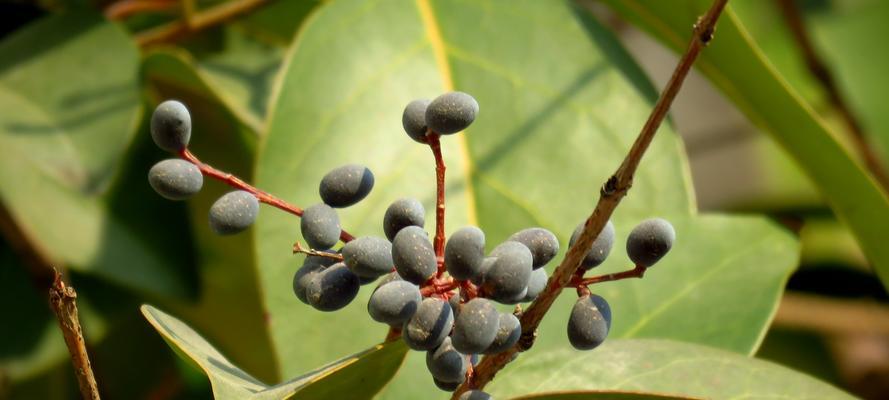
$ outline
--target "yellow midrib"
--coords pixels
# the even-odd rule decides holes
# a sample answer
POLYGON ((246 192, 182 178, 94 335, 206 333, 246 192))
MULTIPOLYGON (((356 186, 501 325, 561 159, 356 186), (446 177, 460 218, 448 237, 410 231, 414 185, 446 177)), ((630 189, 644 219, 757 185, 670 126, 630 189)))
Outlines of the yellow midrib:
MULTIPOLYGON (((416 0, 417 4, 427 36, 434 54, 435 62, 441 74, 442 81, 445 91, 451 91, 455 90, 451 69, 447 60, 446 47, 429 0, 416 0)), ((478 226, 477 210, 476 206, 474 188, 472 181, 472 164, 465 132, 453 136, 458 142, 460 151, 459 155, 464 178, 467 201, 467 218, 469 224, 478 226)))

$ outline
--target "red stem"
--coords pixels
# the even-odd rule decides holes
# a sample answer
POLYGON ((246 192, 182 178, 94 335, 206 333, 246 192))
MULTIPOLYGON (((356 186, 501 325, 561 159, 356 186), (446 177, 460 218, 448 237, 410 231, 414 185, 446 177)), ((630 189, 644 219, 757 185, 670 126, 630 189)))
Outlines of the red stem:
MULTIPOLYGON (((179 156, 185 160, 197 166, 203 175, 220 181, 238 189, 246 191, 254 195, 261 202, 272 206, 299 217, 303 216, 303 210, 300 208, 259 189, 245 182, 232 174, 221 171, 201 161, 192 153, 187 148, 179 151, 179 156)), ((343 230, 340 235, 340 240, 346 243, 354 239, 354 236, 343 230)))
POLYGON ((460 282, 452 278, 447 278, 443 280, 433 278, 432 280, 421 288, 421 295, 424 297, 429 297, 433 295, 442 294, 446 293, 460 286, 460 282))
POLYGON ((575 275, 569 285, 570 286, 579 287, 583 286, 584 287, 594 284, 603 282, 620 280, 630 278, 642 278, 647 268, 638 264, 636 267, 630 270, 609 274, 590 277, 585 279, 578 275, 575 275))
MULTIPOLYGON (((442 155, 440 143, 440 135, 430 131, 427 135, 427 140, 434 154, 436 167, 436 186, 437 190, 436 205, 436 233, 434 239, 434 249, 436 256, 443 257, 445 240, 445 173, 446 167, 442 155)), ((439 268, 439 274, 443 273, 443 263, 439 268)))

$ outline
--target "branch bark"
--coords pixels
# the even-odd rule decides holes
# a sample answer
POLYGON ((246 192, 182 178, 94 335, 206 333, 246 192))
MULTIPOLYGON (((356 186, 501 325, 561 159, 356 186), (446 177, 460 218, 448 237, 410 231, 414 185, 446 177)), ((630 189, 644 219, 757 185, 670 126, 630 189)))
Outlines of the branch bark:
POLYGON ((76 304, 76 293, 73 288, 65 285, 59 273, 55 271, 54 281, 49 291, 50 305, 57 318, 72 360, 73 365, 83 399, 96 400, 100 398, 95 378, 87 352, 79 320, 76 304))
POLYGON ((728 0, 714 0, 710 8, 704 16, 700 17, 694 27, 692 37, 688 46, 640 133, 620 166, 601 188, 599 200, 594 210, 585 222, 583 231, 574 246, 569 249, 565 257, 548 281, 545 288, 525 311, 520 319, 522 328, 522 338, 517 345, 504 352, 485 357, 475 369, 473 376, 461 385, 454 393, 452 399, 457 400, 462 393, 472 389, 481 389, 493 379, 495 375, 511 361, 516 353, 528 350, 533 344, 537 328, 561 291, 569 285, 584 257, 620 202, 632 185, 634 174, 641 160, 667 113, 692 65, 701 51, 712 40, 716 23, 728 0))

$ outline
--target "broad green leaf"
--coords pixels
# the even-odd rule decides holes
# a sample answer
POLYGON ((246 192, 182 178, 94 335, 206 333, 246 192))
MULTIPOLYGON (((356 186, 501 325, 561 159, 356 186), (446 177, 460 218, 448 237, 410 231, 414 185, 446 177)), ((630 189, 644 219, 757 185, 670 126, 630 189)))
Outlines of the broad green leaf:
POLYGON ((586 352, 565 349, 532 356, 521 356, 506 370, 497 375, 497 379, 485 388, 494 396, 501 398, 526 394, 569 391, 615 389, 660 393, 711 399, 756 398, 833 399, 850 399, 854 398, 835 387, 779 365, 708 347, 665 340, 613 340, 594 350, 586 352))
MULTIPOLYGON (((280 54, 277 55, 277 59, 269 58, 268 63, 275 68, 250 77, 246 71, 236 71, 228 70, 229 76, 222 72, 212 73, 204 68, 186 51, 176 48, 161 48, 150 52, 143 61, 143 67, 152 74, 151 78, 159 83, 176 90, 191 92, 219 103, 254 134, 262 131, 264 123, 265 105, 262 101, 256 101, 260 97, 268 97, 265 88, 269 83, 271 77, 280 63, 280 54)), ((225 71, 227 66, 222 64, 219 69, 225 71)), ((231 57, 241 57, 240 53, 231 57)))
POLYGON ((215 399, 321 399, 334 398, 369 399, 388 382, 399 366, 407 348, 399 342, 376 346, 368 350, 339 360, 306 374, 274 386, 266 385, 234 365, 195 331, 179 320, 149 305, 143 305, 142 313, 177 353, 195 363, 210 379, 215 399))
POLYGON ((205 76, 210 86, 225 103, 257 133, 264 132, 264 123, 274 79, 281 66, 285 48, 264 43, 232 28, 224 30, 225 47, 223 51, 201 58, 196 69, 197 73, 205 76))
MULTIPOLYGON (((254 376, 269 382, 278 381, 281 376, 277 367, 267 326, 263 317, 265 313, 259 289, 251 231, 231 236, 219 236, 211 231, 208 224, 208 211, 214 201, 232 188, 222 183, 206 179, 201 192, 188 201, 188 215, 179 221, 171 221, 166 228, 190 229, 195 245, 197 273, 199 282, 198 298, 193 302, 163 303, 165 307, 180 315, 201 331, 235 362, 254 376), (252 327, 249 329, 231 329, 232 326, 252 327)), ((217 97, 196 79, 194 73, 182 59, 168 53, 153 53, 143 62, 143 75, 152 92, 152 106, 168 98, 176 98, 186 104, 192 117, 193 127, 190 149, 204 161, 250 181, 256 134, 242 123, 217 97), (177 85, 182 82, 195 82, 192 86, 177 85)), ((142 180, 140 188, 130 191, 158 198, 142 180)), ((176 203, 164 201, 168 208, 155 210, 159 214, 171 213, 176 203)), ((161 157, 146 162, 142 168, 146 170, 161 157)), ((263 209, 261 213, 273 211, 263 209)))
POLYGON ((245 16, 236 22, 237 26, 243 29, 250 34, 271 42, 279 43, 285 46, 291 43, 302 24, 320 4, 322 0, 301 0, 299 1, 281 1, 273 2, 245 16))
MULTIPOLYGON (((889 201, 873 180, 840 144, 837 136, 776 71, 751 39, 744 26, 729 6, 720 22, 716 38, 702 55, 696 65, 754 122, 772 135, 794 159, 816 185, 839 218, 849 226, 885 286, 889 284, 889 247, 884 245, 885 227, 889 221, 889 201)), ((702 0, 685 0, 678 2, 667 2, 652 0, 609 1, 613 9, 633 23, 648 31, 673 49, 684 49, 691 32, 689 21, 693 21, 704 12, 711 2, 702 0)))
POLYGON ((563 392, 535 395, 522 396, 513 398, 515 400, 679 400, 694 399, 689 397, 638 392, 634 391, 593 391, 573 392, 561 391, 563 392))
POLYGON ((134 134, 140 117, 137 78, 138 53, 126 34, 118 27, 103 20, 101 16, 86 12, 68 12, 44 18, 6 38, 0 45, 0 185, 0 200, 24 238, 55 264, 98 276, 121 285, 158 294, 178 296, 185 294, 184 284, 174 271, 175 263, 161 255, 122 219, 111 213, 103 197, 134 134))
MULTIPOLYGON (((601 185, 619 164, 650 111, 656 95, 645 78, 608 31, 566 1, 362 1, 340 0, 326 3, 305 26, 289 54, 270 117, 268 134, 262 140, 255 179, 260 187, 303 207, 319 202, 317 183, 328 170, 346 163, 365 163, 375 172, 378 184, 366 200, 339 213, 344 227, 355 235, 381 235, 382 216, 389 203, 400 197, 417 197, 427 206, 427 231, 433 231, 434 173, 431 151, 407 138, 399 122, 403 108, 411 100, 456 89, 471 93, 481 104, 480 116, 468 131, 443 138, 447 176, 447 232, 471 223, 485 229, 489 249, 522 227, 542 226, 556 233, 564 247, 571 232, 591 211, 601 185)), ((677 136, 665 125, 643 161, 632 190, 614 216, 620 237, 602 273, 628 268, 622 240, 636 223, 651 216, 666 216, 676 225, 679 239, 671 254, 641 281, 602 285, 601 291, 615 308, 615 336, 675 337, 746 353, 753 352, 763 335, 788 274, 797 262, 794 238, 765 219, 749 217, 696 216, 685 161, 677 136), (722 313, 714 304, 734 309, 722 313)), ((369 319, 364 306, 371 290, 363 290, 351 306, 330 315, 301 304, 292 293, 291 280, 302 259, 288 254, 293 242, 300 239, 298 221, 287 214, 267 212, 258 217, 255 240, 262 286, 277 355, 285 376, 304 371, 306 359, 313 364, 366 347, 381 339, 387 329, 369 319)), ((436 392, 419 353, 414 353, 382 398, 432 398, 436 392)), ((569 346, 563 332, 572 301, 569 291, 542 324, 538 352, 569 346)))

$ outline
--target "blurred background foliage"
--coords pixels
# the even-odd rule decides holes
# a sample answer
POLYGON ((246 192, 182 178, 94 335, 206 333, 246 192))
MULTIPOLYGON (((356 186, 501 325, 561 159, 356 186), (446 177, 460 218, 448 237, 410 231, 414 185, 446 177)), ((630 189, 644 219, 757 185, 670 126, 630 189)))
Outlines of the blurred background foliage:
MULTIPOLYGON (((157 102, 174 97, 188 105, 195 124, 191 147, 202 159, 303 206, 317 201, 316 183, 326 170, 348 161, 369 164, 380 181, 371 198, 343 214, 344 226, 362 234, 379 234, 382 211, 397 196, 415 196, 432 210, 431 157, 403 136, 398 120, 404 103, 457 88, 474 94, 482 105, 481 117, 465 138, 444 143, 449 165, 449 230, 471 222, 488 231, 490 246, 529 224, 547 227, 563 240, 593 205, 598 186, 617 166, 671 72, 693 22, 710 1, 402 1, 179 1, 3 0, 0 7, 0 316, 0 398, 77 398, 76 384, 64 344, 45 297, 52 267, 60 268, 78 291, 82 320, 101 391, 109 398, 186 399, 212 397, 210 382, 196 367, 176 356, 138 310, 148 302, 185 321, 238 367, 268 385, 284 381, 381 341, 386 330, 365 316, 366 289, 346 311, 321 314, 295 301, 289 278, 301 261, 289 252, 299 230, 289 216, 264 208, 256 227, 239 236, 219 238, 206 227, 206 209, 227 188, 209 182, 198 196, 182 204, 162 200, 146 183, 147 169, 165 156, 150 140, 146 121, 157 102), (444 42, 425 41, 432 25, 444 42)), ((642 165, 633 190, 614 218, 621 233, 652 214, 671 217, 681 238, 667 263, 638 282, 622 282, 600 289, 617 310, 612 338, 665 338, 705 345, 772 361, 814 376, 863 398, 884 398, 889 391, 889 313, 885 287, 874 270, 887 273, 885 237, 889 230, 885 192, 865 171, 855 130, 885 171, 889 154, 889 117, 883 109, 889 57, 879 43, 886 35, 889 3, 879 0, 733 0, 714 42, 674 103, 671 118, 642 165), (836 95, 812 64, 812 53, 828 69, 836 95), (773 89, 773 101, 754 101, 773 89)), ((542 328, 540 344, 526 357, 555 353, 539 367, 523 363, 502 377, 501 386, 536 379, 546 363, 572 358, 562 331, 571 299, 562 298, 542 328)), ((378 398, 429 398, 438 393, 414 354, 378 398)), ((606 269, 625 267, 619 241, 606 269)), ((678 343, 660 349, 710 353, 678 343)), ((632 340, 600 355, 633 350, 632 340)))

